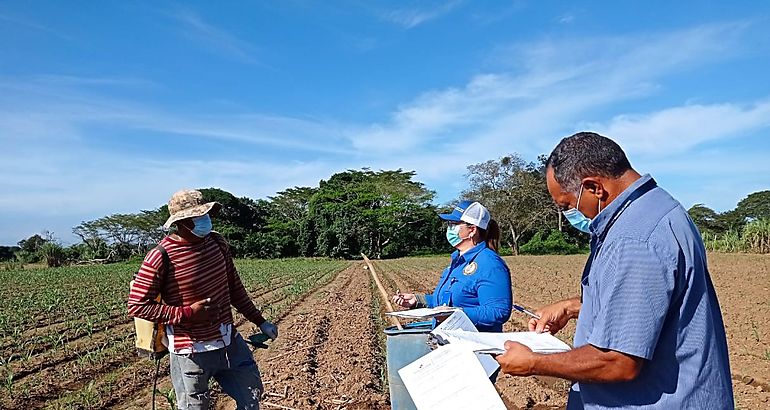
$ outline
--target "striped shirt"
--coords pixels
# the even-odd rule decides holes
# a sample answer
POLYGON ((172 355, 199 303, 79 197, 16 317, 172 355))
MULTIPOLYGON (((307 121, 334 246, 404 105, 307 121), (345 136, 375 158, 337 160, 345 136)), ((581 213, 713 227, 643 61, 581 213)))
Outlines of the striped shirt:
POLYGON ((169 325, 173 334, 173 346, 169 346, 170 350, 178 352, 190 351, 195 343, 221 340, 223 336, 221 329, 232 325, 233 319, 230 306, 234 307, 250 321, 258 325, 262 324, 265 320, 248 295, 241 281, 232 259, 228 245, 218 233, 211 233, 198 243, 191 243, 174 239, 168 235, 159 243, 167 251, 172 267, 167 275, 163 271, 163 255, 157 248, 148 253, 135 277, 128 299, 128 311, 130 315, 154 322, 169 325), (211 298, 211 304, 218 307, 219 317, 214 323, 189 323, 184 317, 184 308, 207 298, 211 298), (163 303, 156 302, 156 298, 160 293, 163 303))

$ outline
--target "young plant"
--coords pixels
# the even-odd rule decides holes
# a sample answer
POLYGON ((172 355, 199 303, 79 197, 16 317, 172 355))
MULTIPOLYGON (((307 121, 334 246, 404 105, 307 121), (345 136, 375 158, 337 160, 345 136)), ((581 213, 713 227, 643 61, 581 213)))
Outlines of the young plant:
POLYGON ((12 395, 14 382, 14 375, 13 371, 10 366, 11 365, 6 365, 6 375, 3 379, 3 387, 8 393, 8 395, 12 395))

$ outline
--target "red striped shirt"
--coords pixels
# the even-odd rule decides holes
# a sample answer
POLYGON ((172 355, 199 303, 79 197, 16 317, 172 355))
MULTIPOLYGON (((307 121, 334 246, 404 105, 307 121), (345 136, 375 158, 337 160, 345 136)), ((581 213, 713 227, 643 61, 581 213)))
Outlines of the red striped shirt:
POLYGON ((166 276, 162 271, 163 261, 162 253, 156 249, 150 250, 135 277, 128 299, 128 310, 130 315, 161 324, 173 325, 174 337, 174 346, 170 346, 173 351, 191 347, 194 341, 207 341, 221 339, 220 324, 233 324, 231 308, 233 306, 250 321, 258 325, 266 321, 248 296, 235 267, 226 241, 216 233, 212 233, 197 244, 176 240, 167 235, 160 243, 167 252, 173 268, 166 276), (219 306, 219 319, 214 323, 189 323, 182 318, 183 307, 211 297, 211 304, 219 306), (163 301, 159 303, 155 300, 159 293, 163 301))

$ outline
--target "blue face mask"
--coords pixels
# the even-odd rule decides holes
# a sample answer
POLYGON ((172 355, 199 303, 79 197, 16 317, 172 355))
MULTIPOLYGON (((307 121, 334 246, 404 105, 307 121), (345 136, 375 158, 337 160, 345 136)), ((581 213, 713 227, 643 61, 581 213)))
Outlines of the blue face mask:
POLYGON ((454 247, 464 240, 459 235, 460 225, 448 225, 446 233, 446 237, 449 243, 454 247))
POLYGON ((205 215, 199 217, 191 218, 194 224, 194 228, 190 231, 197 237, 202 238, 209 234, 212 230, 212 222, 209 215, 205 213, 205 215))
MULTIPOLYGON (((582 194, 583 186, 581 185, 576 205, 576 207, 563 211, 563 214, 573 227, 585 233, 590 233, 589 227, 592 221, 592 220, 584 215, 578 208, 582 194)), ((599 210, 601 210, 601 205, 599 202, 599 210)))

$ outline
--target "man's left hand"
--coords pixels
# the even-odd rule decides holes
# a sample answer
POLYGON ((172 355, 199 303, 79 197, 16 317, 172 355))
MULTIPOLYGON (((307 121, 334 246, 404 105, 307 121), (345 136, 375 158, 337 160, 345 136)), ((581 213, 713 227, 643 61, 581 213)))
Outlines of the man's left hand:
POLYGON ((532 375, 533 365, 534 359, 536 354, 532 352, 533 351, 521 343, 510 341, 506 341, 504 346, 506 350, 504 354, 496 356, 495 358, 501 366, 503 373, 515 376, 528 376, 532 375))

